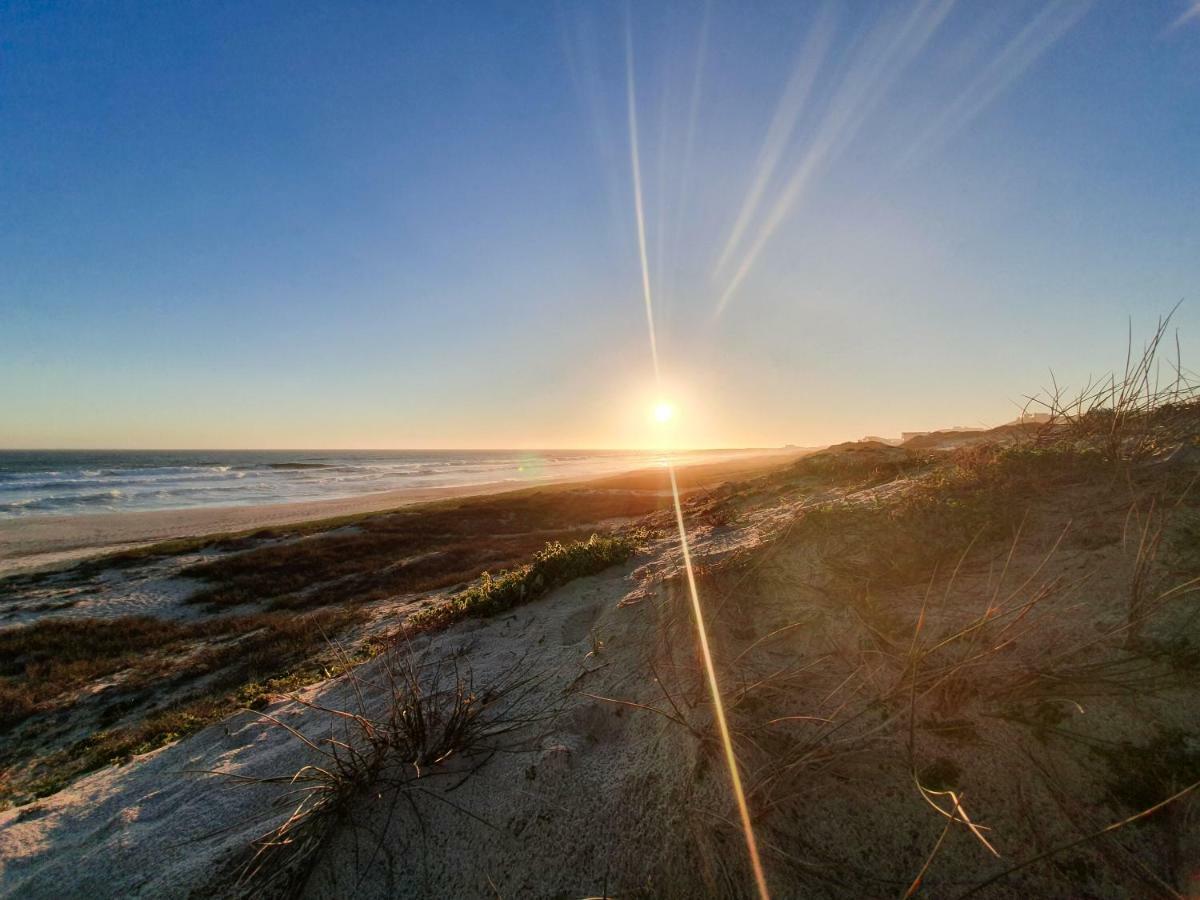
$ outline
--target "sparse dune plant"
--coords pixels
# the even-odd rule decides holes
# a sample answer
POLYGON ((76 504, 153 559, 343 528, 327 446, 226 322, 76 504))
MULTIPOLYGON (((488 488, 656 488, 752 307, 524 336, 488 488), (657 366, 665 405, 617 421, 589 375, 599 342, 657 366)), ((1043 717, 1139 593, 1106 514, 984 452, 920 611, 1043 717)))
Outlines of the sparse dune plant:
POLYGON ((422 610, 410 617, 407 624, 412 631, 436 629, 468 616, 490 616, 538 598, 550 590, 576 578, 596 574, 611 566, 626 560, 633 554, 644 535, 641 531, 622 535, 592 535, 588 540, 564 544, 556 541, 546 545, 529 564, 494 576, 485 571, 477 582, 441 604, 422 610))
POLYGON ((285 896, 300 889, 336 826, 352 816, 358 803, 387 794, 430 795, 428 780, 454 773, 466 778, 479 767, 466 770, 452 766, 452 760, 485 758, 496 751, 517 752, 536 745, 536 726, 554 716, 538 689, 546 674, 535 670, 525 656, 481 685, 472 671, 447 658, 425 663, 404 648, 395 646, 379 658, 374 676, 368 679, 355 670, 346 675, 356 702, 350 710, 315 702, 295 700, 331 724, 328 736, 314 738, 265 711, 257 713, 268 726, 286 731, 311 753, 311 761, 293 772, 262 778, 211 772, 240 783, 287 785, 278 802, 290 811, 281 823, 259 837, 230 876, 230 894, 253 897, 276 891, 285 896))
POLYGON ((1197 404, 1200 399, 1200 384, 1183 365, 1179 342, 1176 334, 1174 359, 1163 360, 1162 352, 1177 305, 1161 319, 1139 355, 1134 352, 1131 325, 1123 371, 1088 380, 1077 392, 1070 392, 1051 375, 1051 387, 1027 398, 1026 411, 1041 410, 1049 417, 1036 438, 1041 445, 1066 444, 1097 449, 1108 462, 1135 462, 1197 434, 1197 404))

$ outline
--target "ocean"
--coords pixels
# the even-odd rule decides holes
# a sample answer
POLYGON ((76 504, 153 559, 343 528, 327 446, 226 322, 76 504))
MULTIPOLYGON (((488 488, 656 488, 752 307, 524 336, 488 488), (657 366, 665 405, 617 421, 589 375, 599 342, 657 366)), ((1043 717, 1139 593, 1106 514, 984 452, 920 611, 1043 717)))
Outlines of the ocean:
MULTIPOLYGON (((513 486, 613 474, 663 463, 666 455, 636 451, 303 451, 0 451, 0 519, 35 516, 222 506, 244 506, 339 498, 403 488, 472 487, 505 483, 513 486)), ((701 454, 708 459, 731 458, 736 452, 701 454)), ((672 459, 695 458, 695 453, 671 453, 672 459)))

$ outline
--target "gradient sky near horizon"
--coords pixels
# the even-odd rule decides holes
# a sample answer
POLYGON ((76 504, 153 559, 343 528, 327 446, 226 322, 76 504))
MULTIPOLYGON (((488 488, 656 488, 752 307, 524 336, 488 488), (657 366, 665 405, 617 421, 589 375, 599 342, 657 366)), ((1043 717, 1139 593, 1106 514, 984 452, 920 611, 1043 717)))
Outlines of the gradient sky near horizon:
POLYGON ((683 3, 9 3, 0 4, 0 447, 322 448, 751 446, 806 445, 961 424, 1001 424, 1054 373, 1068 384, 1123 364, 1128 323, 1142 336, 1176 303, 1185 365, 1200 348, 1200 2, 1122 0, 683 3), (656 386, 647 333, 631 164, 631 92, 636 120, 648 267, 663 385, 656 386), (661 395, 679 408, 669 429, 655 428, 649 411, 661 395))

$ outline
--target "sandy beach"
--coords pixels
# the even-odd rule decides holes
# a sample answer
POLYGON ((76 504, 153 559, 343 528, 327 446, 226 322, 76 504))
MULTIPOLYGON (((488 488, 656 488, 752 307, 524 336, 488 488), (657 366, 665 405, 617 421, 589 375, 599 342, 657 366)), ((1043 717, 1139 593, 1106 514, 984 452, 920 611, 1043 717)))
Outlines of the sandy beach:
MULTIPOLYGON (((752 882, 715 737, 715 714, 695 645, 688 571, 661 469, 585 482, 417 505, 365 517, 358 526, 247 540, 25 583, 30 623, 0 631, 1 650, 25 666, 8 677, 0 821, 0 892, 18 896, 295 897, 584 896, 745 897, 752 882), (121 619, 103 614, 120 592, 170 600, 121 619), (65 658, 34 681, 49 650, 65 658), (316 798, 301 810, 297 790, 316 798)), ((781 465, 776 455, 679 471, 694 576, 773 896, 896 897, 918 879, 926 896, 958 896, 1002 882, 989 896, 1147 896, 1145 877, 1194 893, 1200 839, 1184 795, 1200 784, 1200 757, 1187 741, 1197 714, 1190 598, 1200 568, 1189 535, 1197 504, 1169 502, 1197 477, 1194 453, 1140 462, 1128 471, 1138 497, 1095 456, 992 445, 922 452, 863 441, 781 465), (1177 552, 1138 565, 1122 536, 1131 520, 1177 552), (1153 821, 1085 846, 1079 836, 1171 801, 1153 821), (1067 847, 1079 864, 1032 866, 1067 847)))
MULTIPOLYGON (((385 511, 424 502, 536 490, 552 490, 574 485, 610 486, 644 490, 664 490, 669 487, 665 469, 644 469, 592 480, 547 482, 536 487, 516 488, 510 483, 456 487, 400 489, 335 499, 276 504, 58 516, 45 516, 0 520, 0 576, 57 567, 94 556, 159 542, 215 534, 238 533, 385 511)), ((796 458, 797 450, 754 453, 721 462, 694 461, 679 467, 681 486, 711 483, 752 473, 796 458)))

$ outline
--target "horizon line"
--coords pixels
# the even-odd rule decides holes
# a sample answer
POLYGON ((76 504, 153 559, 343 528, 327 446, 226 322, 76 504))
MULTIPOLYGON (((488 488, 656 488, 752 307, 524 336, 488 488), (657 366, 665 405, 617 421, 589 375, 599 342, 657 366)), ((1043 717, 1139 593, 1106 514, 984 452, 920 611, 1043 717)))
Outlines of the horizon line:
POLYGON ((359 452, 594 452, 658 453, 663 452, 707 452, 806 449, 811 446, 828 446, 824 444, 804 445, 788 443, 779 445, 759 446, 661 447, 183 447, 0 447, 0 452, 149 452, 309 452, 314 453, 359 452))

